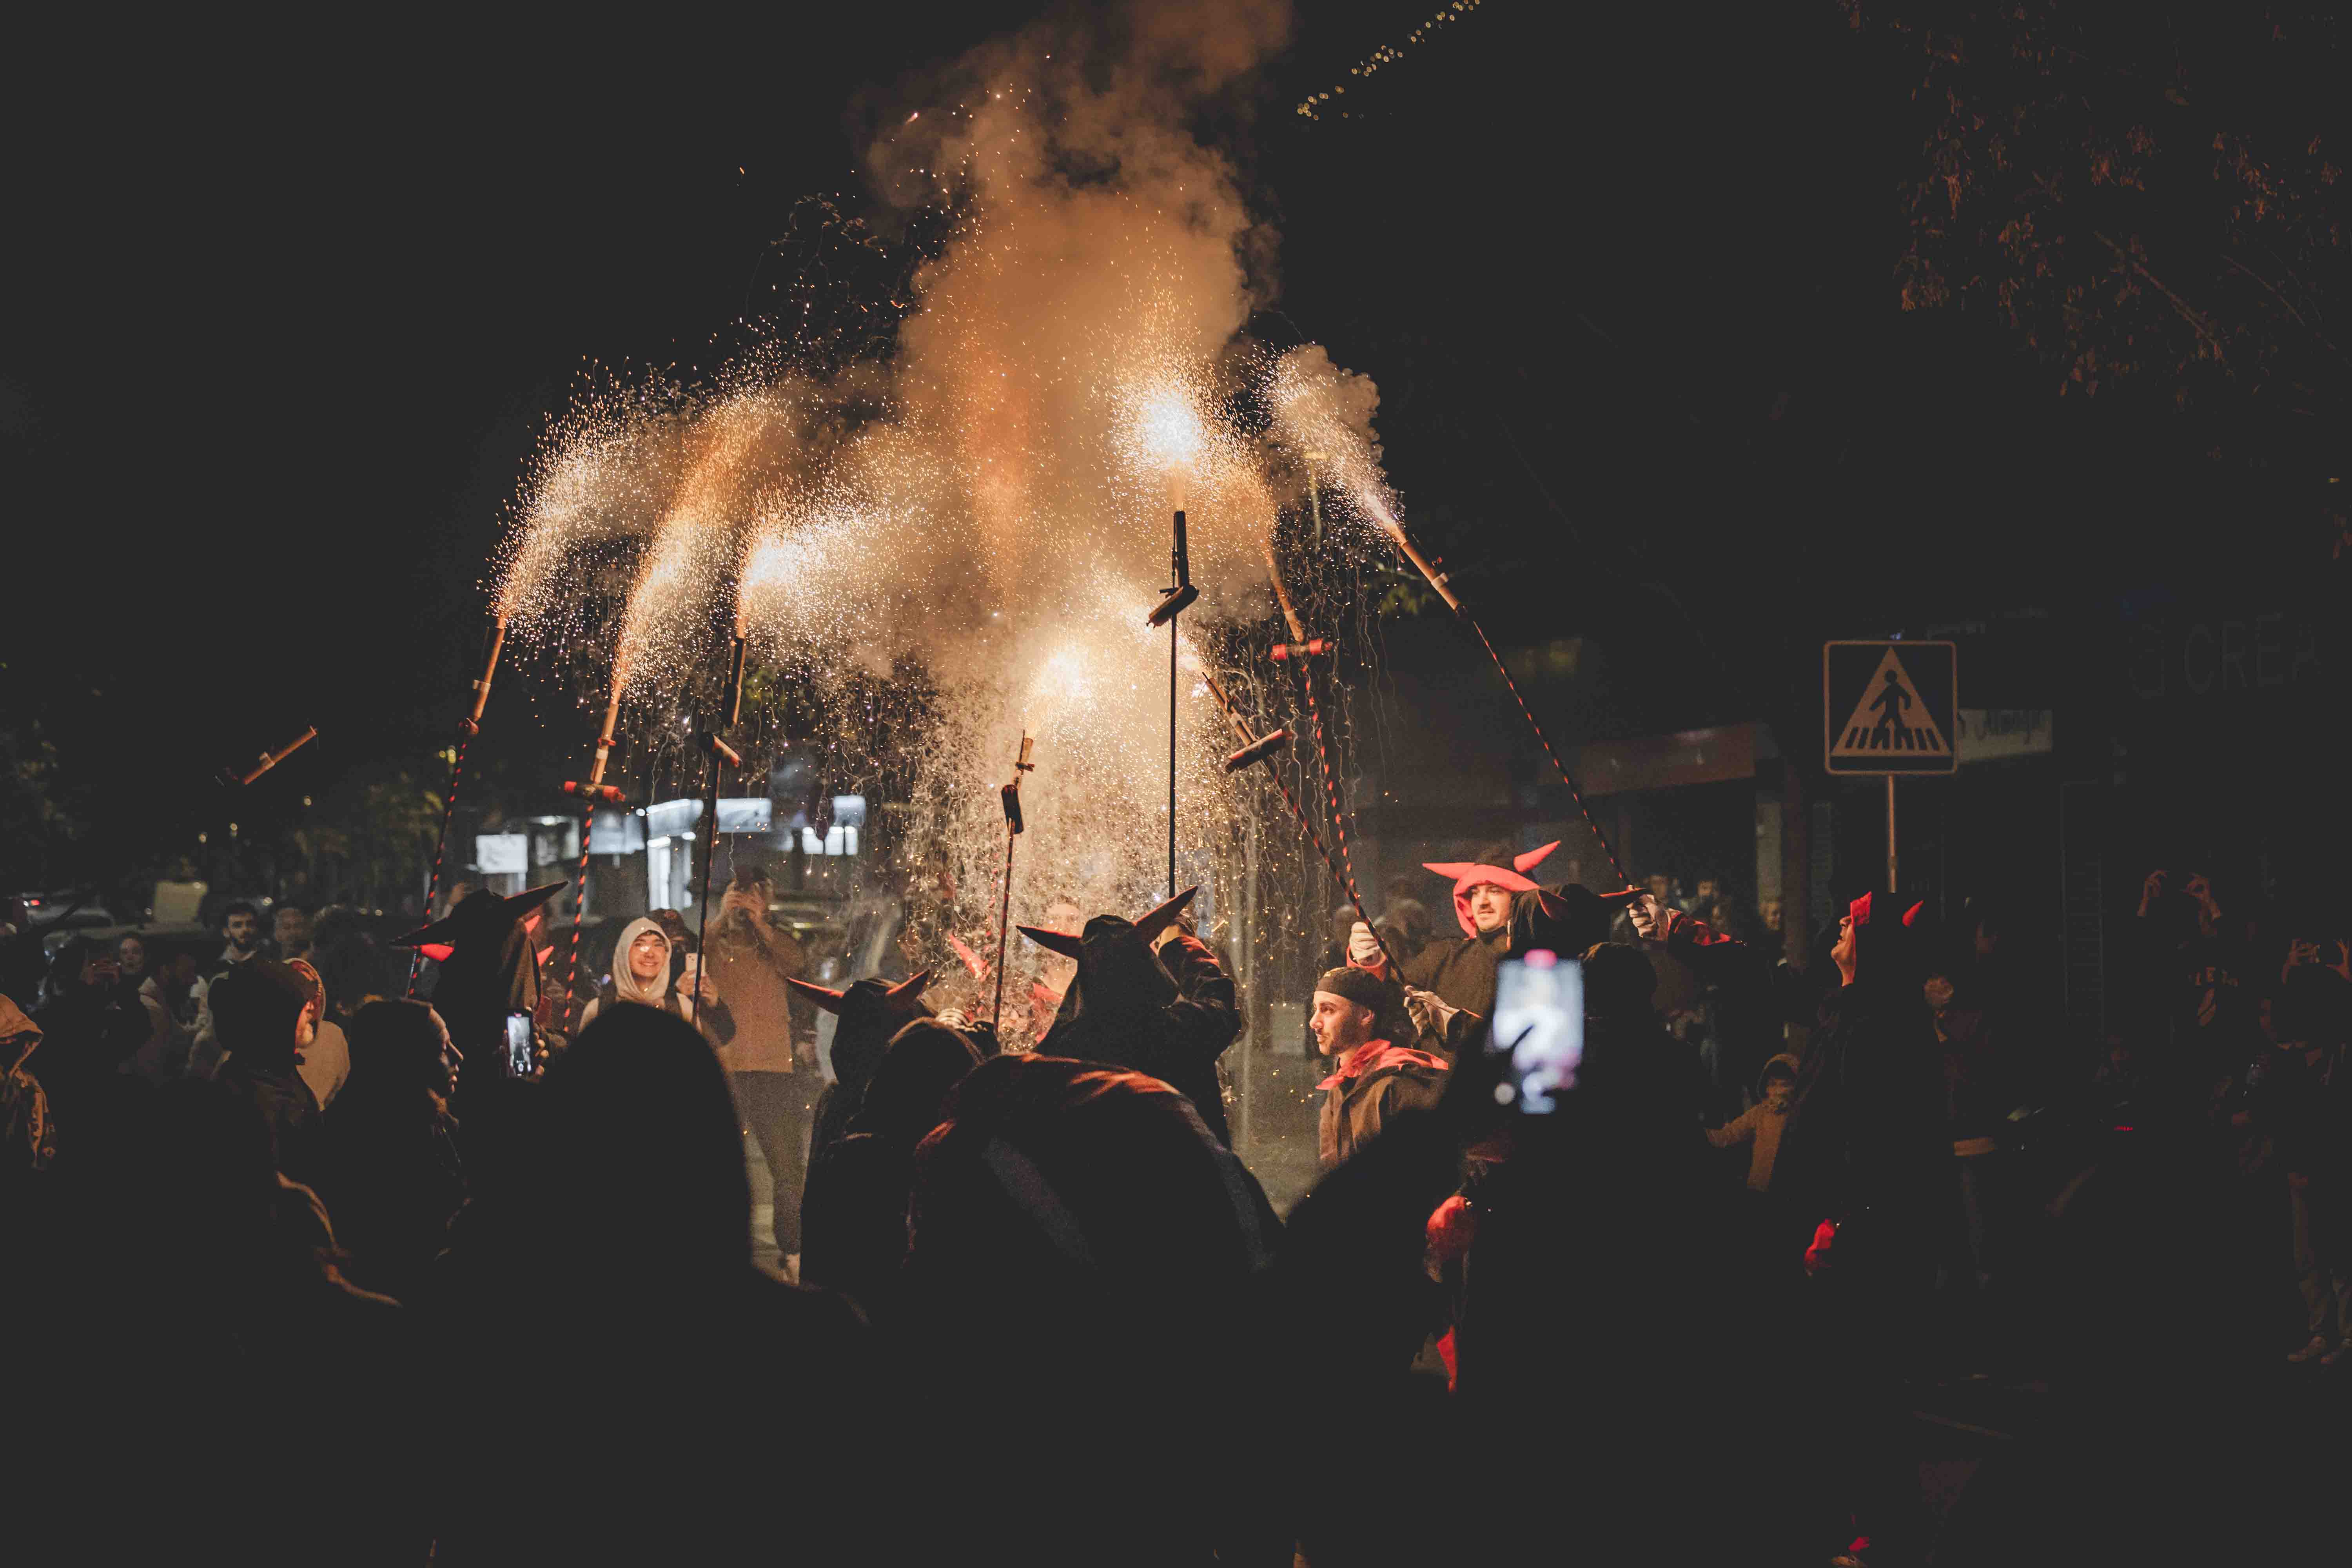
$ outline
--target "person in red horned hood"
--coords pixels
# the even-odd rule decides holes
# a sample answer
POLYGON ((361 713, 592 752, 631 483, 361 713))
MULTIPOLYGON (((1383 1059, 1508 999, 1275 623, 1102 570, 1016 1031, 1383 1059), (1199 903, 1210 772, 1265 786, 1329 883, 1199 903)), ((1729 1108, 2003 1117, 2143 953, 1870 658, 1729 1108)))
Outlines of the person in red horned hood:
MULTIPOLYGON (((1517 856, 1497 846, 1477 861, 1424 863, 1424 868, 1454 879, 1452 900, 1463 936, 1459 941, 1434 940, 1418 956, 1403 964, 1402 981, 1411 989, 1433 992, 1450 1006, 1485 1017, 1493 1012, 1497 963, 1508 950, 1514 895, 1536 891, 1538 885, 1526 875, 1559 847, 1558 840, 1517 856)), ((1350 961, 1362 963, 1351 942, 1350 961)))

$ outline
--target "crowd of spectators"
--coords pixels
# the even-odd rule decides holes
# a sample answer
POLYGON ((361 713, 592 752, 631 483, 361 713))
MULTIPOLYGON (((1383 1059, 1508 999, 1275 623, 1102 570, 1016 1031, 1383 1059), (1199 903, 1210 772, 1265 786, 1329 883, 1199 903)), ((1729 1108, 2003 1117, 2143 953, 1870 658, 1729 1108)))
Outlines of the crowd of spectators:
MULTIPOLYGON (((1170 904, 1133 921, 1055 901, 1024 1038, 927 1003, 923 973, 817 986, 757 867, 738 871, 703 952, 674 910, 627 922, 604 974, 571 991, 532 910, 474 889, 425 933, 425 1001, 404 998, 404 957, 336 914, 227 907, 216 961, 159 971, 138 939, 56 943, 37 995, 0 999, 0 1196, 13 1244, 17 1394, 59 1481, 111 1477, 120 1503, 93 1509, 20 1483, 17 1539, 70 1559, 199 1547, 254 1562, 707 1561, 751 1548, 820 1560, 1345 1563, 1507 1561, 1634 1542, 1668 1562, 1727 1549, 1761 1562, 1921 1562, 1934 1535, 1902 1433, 1923 1387, 2047 1390, 2069 1436, 2011 1480, 2007 1522, 2031 1520, 2053 1562, 2102 1538, 2101 1510, 2131 1496, 2153 1542, 2180 1429, 2133 1374, 2243 1372, 2224 1342, 2313 1379, 2352 1357, 2352 1080, 2342 1074, 2352 944, 2324 922, 2238 904, 2205 873, 2148 876, 2099 1032, 2082 1033, 2009 909, 1860 895, 1805 948, 1782 943, 1777 908, 1741 909, 1712 878, 1601 893, 1534 880, 1540 851, 1450 864, 1458 937, 1398 889, 1375 926, 1342 915, 1307 1014, 1324 1079, 1320 1182, 1281 1220, 1231 1144, 1216 1069, 1243 1017, 1229 969, 1170 904), (1543 1116, 1510 1105, 1510 1051, 1488 1038, 1501 967, 1540 952, 1582 962, 1583 1020, 1572 1085, 1543 1116), (774 1266, 754 1268, 754 1204, 772 1210, 774 1266), (520 1017, 532 1046, 521 1063, 499 1047, 520 1017), (1250 1434, 1313 1431, 1276 1453, 1250 1434)), ((1953 1561, 1987 1521, 1945 1523, 1953 1561)))

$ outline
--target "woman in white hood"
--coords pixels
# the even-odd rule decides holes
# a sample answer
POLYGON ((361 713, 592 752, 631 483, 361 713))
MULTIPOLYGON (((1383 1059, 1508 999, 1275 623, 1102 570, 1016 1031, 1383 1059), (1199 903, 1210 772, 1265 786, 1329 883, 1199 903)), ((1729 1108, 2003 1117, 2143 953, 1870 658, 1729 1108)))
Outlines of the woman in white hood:
MULTIPOLYGON (((656 1006, 694 1024, 696 992, 701 992, 702 1002, 719 1002, 693 956, 687 957, 686 984, 670 991, 670 939, 656 921, 634 919, 621 932, 621 939, 612 951, 612 1002, 635 1002, 642 1006, 656 1006)), ((598 995, 581 1017, 581 1028, 593 1024, 607 1000, 598 995)))

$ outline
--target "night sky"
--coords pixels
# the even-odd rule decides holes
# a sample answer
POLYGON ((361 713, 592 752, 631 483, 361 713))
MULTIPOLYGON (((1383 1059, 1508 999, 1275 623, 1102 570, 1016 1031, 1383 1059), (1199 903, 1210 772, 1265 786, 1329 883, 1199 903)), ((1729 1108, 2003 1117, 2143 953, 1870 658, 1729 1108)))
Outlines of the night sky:
MULTIPOLYGON (((535 433, 584 363, 694 363, 749 308, 763 248, 803 193, 850 192, 859 128, 908 73, 1022 22, 1032 6, 838 7, 814 22, 705 20, 417 33, 390 19, 346 37, 253 27, 58 37, 17 52, 10 91, 9 305, 0 334, 0 458, 12 556, 5 688, 16 717, 39 717, 94 819, 166 839, 219 806, 209 776, 313 721, 325 732, 311 766, 427 754, 446 738, 482 629, 485 567, 535 433)), ((1902 235, 1892 188, 1916 152, 1906 73, 1848 31, 1835 5, 1755 9, 1746 20, 1487 2, 1352 95, 1361 118, 1306 122, 1291 108, 1434 5, 1308 4, 1249 125, 1222 124, 1283 239, 1280 295, 1260 334, 1317 340, 1381 384, 1389 464, 1419 529, 1446 546, 1506 641, 1582 633, 1649 650, 1618 702, 1626 724, 1755 714, 1802 684, 1810 637, 1896 630, 1910 617, 1991 613, 2076 592, 2123 538, 2148 547, 2227 480, 2181 459, 2179 434, 2088 412, 1979 314, 1898 312, 1890 271, 1902 235)))

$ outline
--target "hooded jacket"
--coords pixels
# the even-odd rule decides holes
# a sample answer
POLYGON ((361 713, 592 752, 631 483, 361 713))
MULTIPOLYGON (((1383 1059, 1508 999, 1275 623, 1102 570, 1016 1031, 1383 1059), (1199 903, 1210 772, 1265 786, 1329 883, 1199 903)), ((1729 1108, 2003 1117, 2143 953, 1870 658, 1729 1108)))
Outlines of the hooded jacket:
POLYGON ((931 973, 926 970, 895 985, 878 979, 863 979, 838 992, 797 980, 790 983, 795 991, 837 1016, 830 1052, 835 1079, 819 1096, 811 1145, 812 1156, 847 1134, 852 1119, 859 1112, 867 1085, 893 1041, 911 1023, 932 1016, 932 1009, 919 999, 931 973))
POLYGON ((1443 1095, 1449 1068, 1445 1060, 1424 1051, 1397 1046, 1385 1039, 1376 1039, 1345 1052, 1334 1065, 1335 1070, 1317 1086, 1325 1093, 1318 1118, 1318 1159, 1326 1171, 1344 1162, 1379 1133, 1391 1118, 1407 1110, 1433 1108, 1443 1095))
MULTIPOLYGON (((642 917, 631 921, 624 929, 614 949, 609 973, 612 984, 612 1003, 630 1003, 655 1007, 684 1018, 686 1012, 670 988, 669 937, 658 921, 642 917), (645 934, 661 936, 665 942, 665 959, 659 973, 652 983, 638 983, 631 967, 630 955, 636 941, 645 934)), ((604 1011, 606 998, 593 998, 583 1014, 583 1029, 604 1011)))
POLYGON ((26 1068, 42 1041, 42 1032, 8 996, 0 994, 0 1173, 43 1171, 56 1157, 55 1132, 45 1089, 26 1068))
POLYGON ((907 1212, 913 1179, 915 1149, 941 1119, 943 1102, 955 1085, 982 1063, 980 1054, 965 1036, 935 1019, 919 1019, 900 1029, 872 1074, 861 1104, 844 1137, 820 1145, 812 1158, 803 1202, 800 1277, 803 1284, 843 1290, 880 1321, 895 1307, 898 1275, 907 1249, 907 1212))
MULTIPOLYGON (((1724 1127, 1707 1129, 1707 1141, 1719 1150, 1748 1143, 1750 1151, 1745 1185, 1752 1192, 1769 1192, 1790 1104, 1786 1102, 1775 1109, 1767 1098, 1751 1106, 1724 1127)), ((1772 1057, 1767 1066, 1776 1062, 1786 1065, 1793 1075, 1801 1066, 1798 1057, 1784 1053, 1772 1057)))
POLYGON ((1038 1046, 1039 1055, 1073 1058, 1142 1073, 1170 1085, 1191 1100, 1201 1119, 1222 1147, 1231 1143, 1216 1068, 1217 1058, 1241 1032, 1234 984, 1206 945, 1181 934, 1154 952, 1143 932, 1161 912, 1157 910, 1139 925, 1111 914, 1090 919, 1082 936, 1077 969, 1052 1026, 1038 1046))

